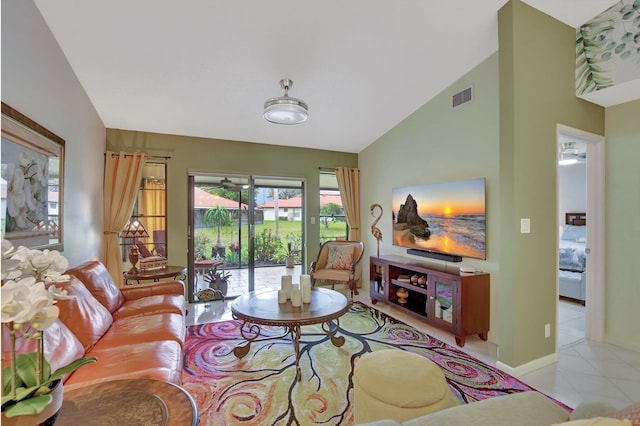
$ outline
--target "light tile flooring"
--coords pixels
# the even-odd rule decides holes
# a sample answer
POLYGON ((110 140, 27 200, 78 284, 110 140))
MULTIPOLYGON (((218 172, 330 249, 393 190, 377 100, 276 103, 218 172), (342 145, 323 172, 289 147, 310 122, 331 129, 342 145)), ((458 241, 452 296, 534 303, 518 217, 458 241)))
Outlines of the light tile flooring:
MULTIPOLYGON (((600 343, 584 339, 584 310, 580 305, 559 301, 558 362, 549 365, 519 377, 522 381, 571 407, 575 407, 583 401, 607 401, 620 409, 640 399, 640 353, 604 343, 600 343)), ((222 320, 231 319, 230 307, 232 300, 190 304, 187 325, 222 320)), ((379 302, 374 307, 451 345, 455 345, 455 340, 451 334, 432 328, 392 306, 379 302)), ((282 268, 261 268, 257 274, 256 282, 263 283, 256 286, 256 290, 268 288, 278 289, 280 284, 280 276, 286 274, 293 275, 293 283, 299 282, 300 267, 296 266, 294 270, 282 268)), ((496 366, 496 345, 488 341, 483 341, 475 337, 468 337, 463 350, 491 366, 496 366)), ((246 271, 232 271, 236 277, 232 288, 230 283, 229 294, 240 294, 244 291, 242 283, 246 283, 246 271)), ((369 305, 372 303, 366 293, 362 292, 354 299, 369 305)), ((348 289, 336 285, 336 289, 348 294, 348 289)))

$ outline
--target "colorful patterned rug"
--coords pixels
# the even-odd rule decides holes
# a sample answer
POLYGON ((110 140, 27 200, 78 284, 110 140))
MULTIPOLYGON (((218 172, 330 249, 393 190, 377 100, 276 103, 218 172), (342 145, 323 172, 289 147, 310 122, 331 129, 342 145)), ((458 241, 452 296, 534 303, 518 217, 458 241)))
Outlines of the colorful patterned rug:
MULTIPOLYGON (((295 357, 292 342, 288 339, 278 339, 252 344, 249 354, 240 360, 234 356, 233 349, 244 342, 239 329, 242 323, 238 321, 224 321, 188 327, 184 351, 183 387, 193 396, 199 408, 201 425, 353 425, 353 368, 357 358, 367 352, 394 348, 418 353, 430 359, 441 367, 451 389, 461 402, 465 403, 533 389, 517 379, 468 355, 460 350, 423 333, 408 325, 357 301, 341 319, 339 335, 345 336, 347 342, 337 349, 326 336, 302 336, 301 341, 301 359, 302 381, 296 382, 295 357)), ((261 334, 265 336, 276 336, 282 334, 281 327, 262 327, 261 334)), ((320 325, 303 327, 303 333, 320 333, 320 325)))

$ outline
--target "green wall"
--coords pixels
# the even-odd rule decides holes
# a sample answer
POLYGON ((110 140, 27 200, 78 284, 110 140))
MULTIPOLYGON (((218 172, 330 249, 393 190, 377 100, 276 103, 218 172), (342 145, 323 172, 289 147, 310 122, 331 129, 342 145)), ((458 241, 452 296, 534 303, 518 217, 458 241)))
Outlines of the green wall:
MULTIPOLYGON (((463 263, 491 273, 491 315, 489 339, 497 343, 499 330, 497 301, 502 277, 498 267, 500 252, 499 227, 499 141, 498 54, 495 53, 361 152, 359 156, 359 165, 361 172, 361 212, 362 236, 366 248, 365 259, 376 254, 376 240, 368 230, 373 221, 369 207, 373 202, 383 205, 384 213, 377 227, 381 229, 383 237, 380 247, 380 254, 396 254, 422 260, 426 259, 405 254, 406 249, 391 245, 391 188, 419 184, 461 180, 482 177, 486 177, 487 233, 487 260, 465 259, 463 263), (473 84, 474 101, 455 109, 451 109, 451 95, 473 84)), ((458 273, 457 264, 449 264, 458 273)), ((369 276, 366 267, 362 276, 369 276)), ((447 264, 434 259, 433 263, 447 264)))
POLYGON ((512 0, 499 11, 500 91, 500 226, 501 250, 500 261, 501 283, 499 307, 500 338, 498 360, 506 365, 515 367, 555 352, 557 279, 557 144, 556 135, 557 123, 604 136, 604 109, 575 97, 575 30, 525 4, 519 0, 512 0), (519 231, 521 218, 531 218, 531 233, 522 235, 519 231), (552 325, 551 338, 544 338, 544 326, 547 322, 552 325))
POLYGON ((298 178, 305 179, 307 218, 306 224, 307 264, 316 257, 319 244, 319 221, 312 225, 308 220, 308 216, 319 216, 319 168, 357 167, 357 155, 332 151, 299 148, 162 134, 112 129, 107 129, 107 149, 115 151, 140 151, 152 155, 172 157, 167 164, 167 179, 169 260, 175 264, 187 265, 187 221, 188 217, 187 194, 187 178, 189 172, 236 174, 298 178))
POLYGON ((637 262, 640 240, 640 167, 637 162, 640 157, 640 100, 606 108, 605 115, 606 134, 605 149, 606 197, 605 254, 605 335, 608 342, 640 351, 640 332, 638 319, 640 310, 640 280, 637 272, 633 266, 637 262))

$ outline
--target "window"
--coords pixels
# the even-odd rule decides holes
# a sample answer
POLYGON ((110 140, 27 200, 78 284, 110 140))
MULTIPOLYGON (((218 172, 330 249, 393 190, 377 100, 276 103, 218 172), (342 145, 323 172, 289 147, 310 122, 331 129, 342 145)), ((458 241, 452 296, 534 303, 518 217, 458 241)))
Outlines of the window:
POLYGON ((348 235, 348 227, 342 205, 342 202, 335 172, 331 171, 320 171, 320 212, 319 216, 320 228, 320 243, 330 240, 346 240, 348 235))
POLYGON ((167 257, 167 238, 166 231, 167 227, 166 210, 166 163, 148 162, 144 166, 142 179, 131 218, 138 221, 144 229, 143 237, 133 238, 121 238, 121 244, 123 248, 123 260, 127 261, 127 254, 131 245, 136 244, 139 250, 141 259, 152 255, 156 256, 167 257))

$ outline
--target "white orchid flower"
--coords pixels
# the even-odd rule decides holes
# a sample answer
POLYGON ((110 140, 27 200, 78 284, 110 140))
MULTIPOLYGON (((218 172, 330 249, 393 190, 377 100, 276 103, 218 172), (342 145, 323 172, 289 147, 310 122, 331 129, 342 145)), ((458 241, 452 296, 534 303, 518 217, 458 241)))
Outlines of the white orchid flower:
POLYGON ((30 320, 30 323, 32 327, 40 331, 43 331, 47 329, 55 322, 59 315, 59 307, 51 305, 35 313, 30 320))
POLYGON ((70 276, 65 274, 64 276, 60 271, 52 270, 54 269, 49 269, 49 270, 42 274, 42 278, 44 279, 45 283, 52 283, 69 281, 70 280, 70 276))
POLYGON ((34 253, 33 258, 32 256, 31 263, 35 270, 42 272, 46 271, 54 261, 54 256, 46 250, 44 252, 34 253))
POLYGON ((36 176, 42 186, 46 187, 48 183, 47 181, 48 169, 48 159, 44 157, 36 158, 37 168, 37 174, 36 176))
POLYGON ((24 208, 26 201, 24 190, 25 179, 22 169, 16 168, 14 164, 8 164, 7 169, 8 182, 7 185, 7 213, 12 217, 17 217, 20 215, 20 211, 24 208))
POLYGON ((52 297, 56 300, 71 300, 75 299, 75 296, 71 295, 68 294, 67 290, 58 288, 54 285, 52 285, 48 287, 48 291, 52 294, 52 297))
POLYGON ((10 240, 3 239, 1 243, 2 257, 3 258, 8 258, 13 253, 14 249, 14 247, 10 240))
POLYGON ((20 166, 26 169, 26 167, 27 169, 32 162, 32 161, 31 157, 24 151, 23 150, 20 154, 19 160, 20 166))
POLYGON ((30 277, 15 281, 7 281, 1 288, 2 307, 1 310, 1 323, 13 322, 20 324, 26 323, 33 315, 32 304, 30 299, 31 289, 35 282, 35 278, 30 277))
POLYGON ((53 298, 50 292, 45 289, 45 284, 42 282, 38 282, 30 286, 29 298, 31 302, 33 307, 34 313, 41 311, 47 307, 52 305, 54 302, 53 298))

